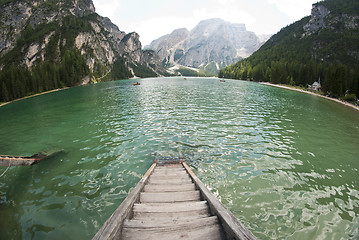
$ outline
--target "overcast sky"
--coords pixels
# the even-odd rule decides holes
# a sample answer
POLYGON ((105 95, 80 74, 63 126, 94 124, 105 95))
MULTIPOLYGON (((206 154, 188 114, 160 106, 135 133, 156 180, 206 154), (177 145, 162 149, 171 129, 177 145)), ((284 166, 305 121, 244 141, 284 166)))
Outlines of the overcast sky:
POLYGON ((113 23, 117 25, 119 29, 127 33, 135 31, 139 34, 143 46, 148 45, 151 41, 171 32, 176 29, 184 27, 190 30, 202 20, 213 18, 221 18, 232 23, 244 23, 248 30, 252 31, 258 34, 272 34, 276 33, 282 28, 306 16, 310 15, 312 4, 318 2, 318 0, 93 0, 97 13, 102 16, 109 17, 113 23))

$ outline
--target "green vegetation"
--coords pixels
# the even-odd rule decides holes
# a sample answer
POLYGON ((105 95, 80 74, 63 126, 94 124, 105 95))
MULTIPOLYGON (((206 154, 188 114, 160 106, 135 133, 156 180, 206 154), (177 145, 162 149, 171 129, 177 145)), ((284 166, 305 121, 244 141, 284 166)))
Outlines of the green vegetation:
POLYGON ((191 77, 190 76, 194 77, 198 77, 199 75, 200 74, 196 71, 188 68, 180 67, 179 69, 175 70, 176 73, 180 73, 180 75, 185 76, 191 77))
MULTIPOLYGON (((17 41, 15 47, 5 55, 0 58, 0 65, 4 65, 0 73, 0 101, 8 101, 49 90, 78 85, 84 77, 88 76, 96 78, 102 81, 110 79, 126 79, 133 76, 127 67, 124 58, 119 58, 115 62, 110 73, 104 65, 99 62, 95 61, 93 72, 90 72, 85 60, 75 46, 75 40, 80 32, 92 32, 93 30, 88 20, 97 21, 98 14, 91 14, 80 18, 73 16, 66 16, 61 22, 55 22, 39 24, 34 27, 28 24, 17 41), (27 61, 37 58, 29 70, 24 64, 24 58, 30 46, 42 45, 46 36, 49 40, 46 48, 27 61)), ((56 8, 56 1, 46 2, 46 8, 56 8)), ((137 71, 141 72, 141 76, 148 75, 143 68, 138 67, 137 71)), ((5 0, 0 3, 5 5, 5 0)))
MULTIPOLYGON (((326 18, 327 24, 336 24, 334 29, 326 28, 310 36, 304 36, 303 26, 311 19, 307 17, 283 29, 275 35, 255 53, 248 58, 219 71, 219 77, 259 81, 268 81, 274 83, 278 83, 291 85, 306 86, 320 79, 322 84, 322 90, 332 96, 337 97, 343 96, 348 92, 359 97, 359 61, 357 56, 359 52, 359 28, 354 28, 348 29, 344 27, 345 23, 336 21, 335 18, 350 11, 347 9, 358 9, 359 4, 358 1, 334 0, 329 0, 319 3, 326 6, 331 10, 334 5, 339 7, 326 18)), ((355 16, 359 15, 359 11, 357 11, 355 16)))
POLYGON ((77 18, 73 16, 68 16, 63 19, 62 23, 54 22, 47 24, 38 24, 34 30, 30 24, 25 28, 13 49, 4 56, 0 58, 0 64, 4 65, 3 69, 0 73, 0 101, 8 101, 29 95, 62 87, 68 87, 76 85, 86 76, 90 74, 89 69, 84 59, 74 46, 76 37, 80 31, 93 31, 87 19, 89 16, 82 18, 77 18), (33 56, 38 58, 31 69, 29 69, 23 65, 23 59, 30 46, 34 44, 42 44, 46 36, 51 36, 44 53, 44 62, 40 56, 33 56), (66 44, 57 44, 60 42, 66 44))
POLYGON ((180 67, 179 69, 175 70, 176 74, 174 75, 178 75, 192 77, 212 77, 217 75, 217 74, 212 67, 216 65, 215 64, 211 64, 207 66, 209 67, 202 67, 198 69, 198 71, 191 69, 192 68, 180 67))
POLYGON ((26 96, 54 89, 73 86, 80 83, 83 77, 87 76, 89 73, 89 69, 81 55, 78 51, 74 50, 72 51, 67 51, 64 55, 60 63, 55 63, 49 62, 39 63, 30 70, 23 66, 18 66, 14 64, 10 64, 0 72, 1 85, 0 88, 0 101, 9 101, 26 96))
POLYGON ((118 80, 123 79, 127 79, 133 77, 132 73, 129 71, 126 65, 125 59, 123 58, 118 58, 114 63, 112 69, 112 78, 118 80))
POLYGON ((157 74, 147 67, 138 63, 136 65, 134 64, 130 64, 130 66, 133 70, 135 74, 137 77, 146 78, 153 77, 157 77, 157 74))
POLYGON ((15 2, 17 0, 0 0, 0 6, 2 6, 11 2, 15 2))

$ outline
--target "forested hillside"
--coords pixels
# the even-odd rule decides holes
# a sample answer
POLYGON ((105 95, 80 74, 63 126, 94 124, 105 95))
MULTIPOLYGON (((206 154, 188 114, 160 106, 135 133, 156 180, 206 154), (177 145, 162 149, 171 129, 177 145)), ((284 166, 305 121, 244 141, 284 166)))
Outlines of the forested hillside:
POLYGON ((249 80, 305 86, 311 84, 315 81, 321 80, 323 91, 334 97, 344 96, 347 93, 353 93, 359 96, 359 1, 355 0, 327 0, 313 5, 312 14, 293 24, 284 28, 274 36, 256 52, 248 58, 221 70, 218 77, 249 80))
POLYGON ((54 89, 79 85, 111 79, 127 79, 135 74, 140 77, 157 76, 156 68, 156 56, 142 51, 142 47, 137 33, 131 33, 127 34, 121 31, 107 18, 102 17, 97 14, 91 0, 1 0, 0 5, 0 102, 8 101, 37 93, 54 89))

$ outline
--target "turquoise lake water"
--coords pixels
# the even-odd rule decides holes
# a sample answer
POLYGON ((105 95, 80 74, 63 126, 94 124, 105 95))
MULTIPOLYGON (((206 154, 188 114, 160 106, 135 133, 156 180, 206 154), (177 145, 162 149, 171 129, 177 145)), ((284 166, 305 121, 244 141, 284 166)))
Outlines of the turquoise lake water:
MULTIPOLYGON (((0 239, 91 239, 151 165, 156 155, 184 157, 197 175, 220 200, 260 239, 359 239, 359 112, 343 105, 310 95, 243 81, 228 80, 224 83, 212 78, 158 78, 140 80, 141 86, 131 86, 136 80, 108 82, 89 86, 73 88, 16 102, 0 108, 0 154, 17 155, 31 155, 39 151, 63 149, 63 153, 31 167, 11 167, 0 180, 0 239)), ((0 176, 7 168, 0 167, 0 176)))

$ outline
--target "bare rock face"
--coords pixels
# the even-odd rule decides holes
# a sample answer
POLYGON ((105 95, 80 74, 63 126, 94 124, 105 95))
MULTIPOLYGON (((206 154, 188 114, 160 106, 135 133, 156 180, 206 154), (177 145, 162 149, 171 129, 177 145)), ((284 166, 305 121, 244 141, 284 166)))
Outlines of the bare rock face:
POLYGON ((139 39, 139 35, 137 33, 133 32, 128 34, 121 40, 120 45, 121 52, 122 52, 124 56, 125 56, 133 61, 140 63, 142 60, 142 47, 141 43, 139 39))
POLYGON ((152 49, 158 54, 162 62, 167 65, 176 64, 197 68, 211 63, 215 63, 219 67, 227 66, 235 62, 240 58, 248 57, 263 44, 253 32, 247 31, 244 24, 232 24, 220 19, 210 19, 201 22, 191 31, 184 29, 177 29, 170 34, 153 41, 147 48, 152 49))
POLYGON ((317 32, 321 29, 326 27, 325 20, 324 22, 325 17, 331 12, 328 9, 321 5, 313 5, 313 7, 311 13, 311 18, 309 21, 303 28, 305 32, 304 34, 305 36, 309 36, 317 32))
POLYGON ((173 48, 177 48, 174 46, 180 45, 185 40, 186 40, 190 33, 187 29, 183 28, 175 30, 170 34, 166 35, 158 39, 153 41, 150 46, 146 46, 146 48, 153 49, 155 49, 159 57, 163 60, 169 57, 170 59, 172 56, 172 60, 168 61, 169 60, 165 60, 166 63, 170 62, 174 62, 172 54, 173 48))
MULTIPOLYGON (((127 34, 122 31, 107 18, 99 16, 96 12, 92 0, 46 0, 26 0, 3 3, 0 7, 0 58, 5 57, 10 52, 14 50, 21 59, 16 60, 29 68, 33 67, 35 63, 43 61, 60 61, 63 54, 68 50, 72 50, 77 49, 83 57, 89 68, 92 72, 100 70, 101 74, 106 74, 111 71, 113 65, 116 60, 121 57, 128 63, 139 63, 146 66, 148 65, 143 55, 142 46, 137 33, 133 33, 127 34)), ((4 66, 0 64, 0 70, 4 66)))
POLYGON ((343 28, 347 30, 357 29, 359 25, 359 16, 357 15, 343 13, 339 14, 331 14, 332 12, 320 3, 316 3, 318 4, 313 4, 310 19, 308 23, 303 27, 304 32, 303 37, 310 36, 317 33, 323 29, 329 29, 335 31, 341 30, 343 28), (343 27, 337 27, 341 25, 343 27))

